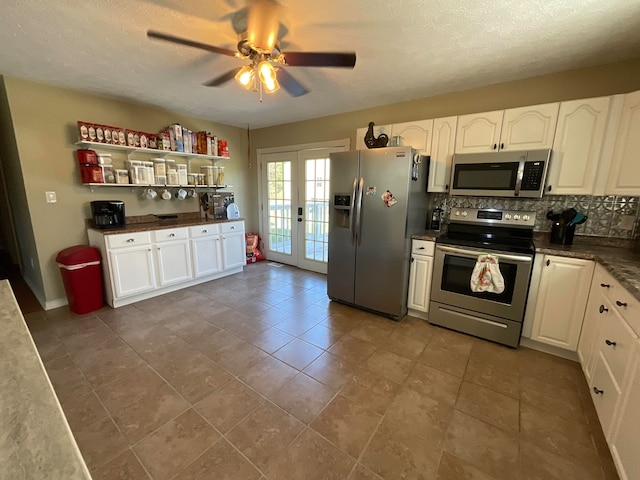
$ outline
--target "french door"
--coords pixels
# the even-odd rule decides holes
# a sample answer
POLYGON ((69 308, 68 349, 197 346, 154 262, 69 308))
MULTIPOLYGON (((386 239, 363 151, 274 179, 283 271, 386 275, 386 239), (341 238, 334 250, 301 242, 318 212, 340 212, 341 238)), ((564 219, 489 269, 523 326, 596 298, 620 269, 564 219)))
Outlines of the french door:
POLYGON ((262 222, 264 234, 265 257, 271 260, 326 274, 328 253, 329 213, 330 152, 344 149, 330 148, 316 148, 312 149, 286 152, 268 153, 261 155, 262 182, 262 222))

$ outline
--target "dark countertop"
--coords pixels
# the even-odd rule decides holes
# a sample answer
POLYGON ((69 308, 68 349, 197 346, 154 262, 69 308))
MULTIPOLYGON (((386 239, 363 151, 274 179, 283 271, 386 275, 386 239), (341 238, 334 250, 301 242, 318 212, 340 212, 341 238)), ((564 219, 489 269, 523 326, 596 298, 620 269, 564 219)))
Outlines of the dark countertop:
MULTIPOLYGON (((602 265, 609 273, 640 302, 640 245, 630 240, 618 239, 605 239, 594 237, 576 237, 573 245, 567 246, 549 243, 549 232, 538 232, 533 234, 537 254, 547 254, 595 261, 602 265)), ((435 241, 442 231, 426 230, 418 234, 414 234, 411 238, 420 240, 435 241)))
POLYGON ((610 246, 592 245, 587 243, 567 246, 552 244, 545 238, 536 238, 534 241, 537 253, 591 260, 598 262, 640 302, 640 250, 610 246))
POLYGON ((206 218, 184 218, 160 220, 157 219, 152 221, 143 222, 127 223, 124 228, 114 229, 102 229, 93 227, 90 222, 88 228, 106 235, 139 232, 150 231, 168 228, 187 227, 192 226, 207 225, 231 222, 244 221, 244 218, 233 219, 231 220, 207 219, 206 218))
POLYGON ((425 231, 412 235, 412 239, 431 241, 435 241, 438 236, 443 233, 443 231, 425 230, 425 231))

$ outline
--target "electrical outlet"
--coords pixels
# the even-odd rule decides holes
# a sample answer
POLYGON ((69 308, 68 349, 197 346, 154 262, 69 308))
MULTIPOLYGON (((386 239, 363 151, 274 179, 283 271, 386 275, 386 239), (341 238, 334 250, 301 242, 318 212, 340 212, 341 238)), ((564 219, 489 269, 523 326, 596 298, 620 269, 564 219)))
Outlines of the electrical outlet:
POLYGON ((48 192, 45 192, 46 199, 46 203, 56 203, 57 201, 57 199, 56 192, 50 191, 46 191, 48 192))

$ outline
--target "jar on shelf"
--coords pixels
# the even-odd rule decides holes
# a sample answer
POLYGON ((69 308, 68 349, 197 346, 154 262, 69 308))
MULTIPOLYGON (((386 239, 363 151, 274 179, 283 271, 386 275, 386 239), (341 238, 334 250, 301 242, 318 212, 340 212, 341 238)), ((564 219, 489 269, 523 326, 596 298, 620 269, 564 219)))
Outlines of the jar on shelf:
POLYGON ((219 166, 218 169, 218 171, 216 183, 218 185, 225 185, 225 175, 224 171, 225 167, 219 166))
POLYGON ((201 173, 204 174, 204 183, 207 185, 214 185, 216 180, 216 178, 214 175, 214 167, 212 166, 201 166, 201 173))

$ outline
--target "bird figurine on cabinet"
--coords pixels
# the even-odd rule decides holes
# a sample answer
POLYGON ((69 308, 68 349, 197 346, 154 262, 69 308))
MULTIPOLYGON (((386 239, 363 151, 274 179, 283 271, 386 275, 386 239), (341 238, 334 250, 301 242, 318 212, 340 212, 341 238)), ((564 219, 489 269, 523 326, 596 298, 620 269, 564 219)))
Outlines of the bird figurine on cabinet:
POLYGON ((367 131, 364 138, 364 142, 368 149, 375 148, 381 148, 386 146, 389 140, 388 136, 382 132, 376 139, 373 132, 374 122, 369 122, 367 131))

